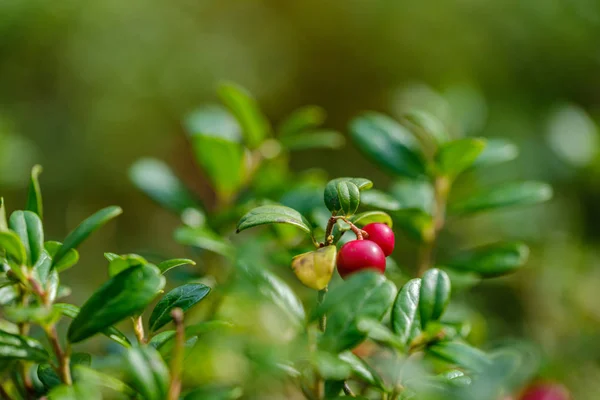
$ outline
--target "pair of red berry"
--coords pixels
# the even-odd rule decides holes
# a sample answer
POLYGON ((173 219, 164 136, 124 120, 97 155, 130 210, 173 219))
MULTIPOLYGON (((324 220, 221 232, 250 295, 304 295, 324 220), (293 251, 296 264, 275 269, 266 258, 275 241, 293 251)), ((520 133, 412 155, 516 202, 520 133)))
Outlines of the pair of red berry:
POLYGON ((363 230, 368 234, 368 238, 361 240, 354 240, 346 243, 340 248, 337 259, 337 268, 340 275, 344 279, 350 274, 367 269, 372 269, 384 273, 386 265, 386 257, 393 252, 395 244, 395 237, 391 228, 387 225, 383 223, 372 223, 364 226, 363 230))

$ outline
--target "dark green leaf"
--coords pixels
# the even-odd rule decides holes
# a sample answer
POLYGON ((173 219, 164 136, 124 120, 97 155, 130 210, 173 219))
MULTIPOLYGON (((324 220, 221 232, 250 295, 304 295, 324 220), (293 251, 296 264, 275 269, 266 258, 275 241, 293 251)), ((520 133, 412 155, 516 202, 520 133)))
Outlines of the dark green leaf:
POLYGON ((160 290, 164 287, 165 281, 158 268, 150 264, 146 264, 127 269, 109 280, 94 293, 81 308, 80 312, 70 325, 67 335, 69 341, 73 343, 81 341, 97 333, 102 331, 125 318, 133 315, 143 310, 156 296, 160 290))
POLYGON ((339 354, 339 358, 349 364, 351 369, 354 376, 370 385, 382 390, 386 390, 385 384, 379 373, 375 370, 359 357, 351 352, 347 351, 339 354))
POLYGON ((41 220, 38 215, 30 211, 14 211, 9 220, 9 228, 18 235, 25 249, 27 256, 27 265, 32 266, 36 263, 44 248, 44 234, 41 220))
POLYGON ((116 206, 112 206, 103 209, 97 212, 83 221, 72 231, 66 237, 61 248, 56 253, 53 259, 53 265, 56 266, 67 254, 71 249, 75 249, 94 232, 97 230, 109 221, 122 213, 122 209, 116 206))
MULTIPOLYGON (((79 252, 75 249, 70 249, 61 259, 59 262, 54 264, 54 268, 59 272, 63 271, 71 267, 76 264, 79 260, 79 252)), ((49 241, 44 244, 45 251, 46 250, 50 256, 50 258, 54 259, 58 250, 62 247, 62 243, 55 241, 49 241)))
POLYGON ((270 126, 268 121, 259 108, 254 98, 243 88, 233 83, 223 83, 218 89, 219 96, 223 102, 233 113, 242 127, 246 142, 249 148, 257 148, 270 134, 270 126))
POLYGON ((0 360, 27 360, 37 362, 46 362, 49 358, 49 354, 37 340, 28 337, 10 333, 0 330, 0 360))
POLYGON ((361 194, 361 204, 368 207, 372 208, 381 209, 389 211, 394 211, 398 210, 402 208, 402 204, 398 200, 392 196, 384 192, 376 190, 371 190, 361 194))
POLYGON ((0 232, 0 249, 5 251, 7 256, 10 256, 14 261, 20 265, 24 264, 27 260, 27 254, 25 248, 18 235, 12 231, 7 231, 0 232))
POLYGON ((490 363, 488 356, 480 350, 461 342, 440 342, 428 347, 428 353, 449 363, 453 364, 471 371, 478 372, 486 368, 490 363))
POLYGON ((424 329, 430 321, 436 321, 441 317, 450 299, 451 285, 448 275, 444 271, 434 268, 426 271, 422 277, 419 295, 419 315, 422 328, 424 329))
POLYGON ((360 191, 372 188, 372 182, 363 178, 337 178, 329 181, 324 190, 324 200, 325 204, 330 211, 336 213, 343 212, 346 216, 354 213, 360 203, 360 191))
POLYGON ((133 164, 129 171, 129 177, 136 187, 147 195, 158 204, 180 215, 187 209, 192 208, 202 209, 202 205, 196 197, 192 195, 184 184, 172 171, 166 163, 155 159, 148 158, 139 160, 133 164))
POLYGON ((409 122, 419 129, 420 129, 438 143, 443 143, 449 141, 449 136, 447 130, 439 119, 430 113, 420 110, 412 110, 407 112, 404 116, 409 122))
POLYGON ((42 220, 43 216, 43 207, 42 196, 39 181, 39 176, 42 172, 42 168, 40 165, 36 165, 32 168, 27 201, 26 210, 36 213, 42 220))
POLYGON ((434 224, 433 219, 430 215, 419 209, 407 209, 405 210, 401 210, 391 213, 395 223, 399 227, 412 239, 419 242, 426 242, 430 241, 434 234, 434 224))
POLYGON ((184 265, 196 265, 196 264, 193 260, 187 259, 169 259, 171 260, 166 260, 158 264, 158 267, 160 271, 164 274, 165 273, 171 269, 184 265))
POLYGON ((312 230, 309 221, 303 216, 295 210, 281 205, 265 205, 253 209, 243 216, 238 223, 237 228, 238 233, 246 229, 265 224, 280 223, 290 224, 298 227, 311 235, 312 230))
POLYGON ((373 112, 368 112, 354 119, 350 124, 351 135, 358 149, 364 153, 369 159, 391 173, 396 175, 414 177, 425 175, 426 167, 416 141, 410 132, 387 116, 373 112))
POLYGON ((110 277, 112 277, 127 269, 135 266, 147 264, 148 262, 142 257, 136 254, 125 254, 127 255, 122 255, 117 258, 110 261, 108 268, 108 273, 110 277))
POLYGON ((337 196, 339 201, 340 207, 340 211, 342 211, 344 215, 350 215, 354 214, 357 210, 360 203, 360 192, 357 186, 350 182, 347 181, 337 182, 337 196))
POLYGON ((127 381, 145 400, 164 400, 167 394, 169 385, 169 371, 167 367, 157 351, 152 347, 135 347, 128 350, 123 356, 123 367, 126 371, 127 381))
POLYGON ((289 136, 285 136, 281 138, 281 144, 289 150, 293 151, 315 149, 321 148, 336 149, 343 147, 345 143, 345 139, 343 135, 337 131, 325 130, 317 130, 315 131, 308 131, 289 136))
POLYGON ((551 199, 553 192, 551 186, 542 182, 528 181, 526 182, 511 183, 482 191, 460 201, 451 203, 449 209, 451 213, 458 214, 466 214, 496 209, 503 207, 526 205, 541 203, 551 199))
POLYGON ((477 168, 492 165, 494 165, 510 161, 514 159, 518 156, 519 150, 515 144, 505 139, 498 138, 486 139, 487 143, 483 151, 474 162, 473 166, 477 168))
POLYGON ((320 126, 325 121, 326 117, 325 110, 321 107, 313 105, 309 105, 300 108, 294 111, 279 125, 278 132, 281 138, 320 126))
MULTIPOLYGON (((131 344, 128 338, 119 330, 112 326, 105 329, 101 333, 109 338, 125 347, 130 347, 131 344)), ((62 303, 57 303, 53 305, 53 308, 65 316, 73 319, 76 318, 80 311, 79 307, 70 304, 62 303)))
POLYGON ((352 348, 360 343, 366 336, 358 327, 359 320, 365 318, 380 320, 388 310, 396 294, 396 287, 382 275, 373 276, 371 272, 354 274, 343 284, 333 289, 316 311, 316 316, 327 311, 327 328, 320 340, 320 347, 331 352, 340 352, 352 348), (339 299, 344 299, 341 303, 339 299))
POLYGON ((436 155, 436 162, 439 173, 452 179, 459 175, 463 171, 472 165, 482 152, 486 146, 486 142, 481 139, 469 138, 465 138, 449 142, 442 146, 436 155))
POLYGON ((199 227, 195 228, 187 226, 183 226, 176 229, 174 236, 176 241, 184 245, 206 250, 228 257, 232 256, 235 250, 232 245, 207 227, 199 227))
POLYGON ((511 242, 507 243, 498 243, 473 249, 460 255, 455 259, 446 264, 450 267, 458 270, 475 272, 484 277, 491 277, 498 276, 513 272, 524 265, 528 259, 529 249, 525 244, 518 242, 511 242))
POLYGON ((149 321, 150 331, 154 332, 173 320, 170 312, 175 308, 179 308, 185 312, 198 303, 208 295, 211 289, 206 285, 194 283, 190 283, 178 287, 169 292, 158 302, 151 315, 149 321))
MULTIPOLYGON (((49 363, 39 364, 37 370, 37 375, 40 381, 42 382, 46 389, 51 389, 55 387, 60 385, 62 382, 52 366, 49 363)), ((79 365, 84 365, 88 366, 91 365, 91 355, 87 353, 74 353, 70 358, 70 366, 72 374, 74 370, 74 366, 79 365)))
POLYGON ((392 329, 403 344, 408 345, 412 339, 416 329, 419 329, 419 300, 421 284, 421 279, 417 278, 411 280, 404 285, 398 294, 393 305, 391 315, 391 323, 392 329))

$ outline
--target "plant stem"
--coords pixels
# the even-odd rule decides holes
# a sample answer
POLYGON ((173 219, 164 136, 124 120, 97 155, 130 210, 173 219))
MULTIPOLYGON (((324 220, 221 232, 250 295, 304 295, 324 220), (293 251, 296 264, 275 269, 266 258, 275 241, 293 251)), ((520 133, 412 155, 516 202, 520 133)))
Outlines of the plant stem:
POLYGON ((433 183, 434 191, 434 203, 432 212, 433 224, 431 232, 426 236, 425 241, 419 252, 419 256, 417 276, 422 276, 425 272, 425 271, 433 266, 433 253, 435 249, 437 240, 439 233, 443 228, 445 223, 446 207, 447 199, 451 184, 451 182, 448 177, 439 176, 441 177, 436 177, 433 183))
POLYGON ((1 385, 0 386, 0 397, 3 399, 8 400, 12 400, 12 398, 8 393, 5 388, 1 385))
POLYGON ((346 395, 346 396, 355 397, 355 395, 349 386, 347 382, 344 382, 343 386, 343 390, 346 395))
POLYGON ((183 316, 183 312, 180 308, 176 308, 171 311, 171 315, 176 326, 175 343, 171 365, 171 381, 168 396, 168 400, 177 400, 180 395, 182 382, 181 379, 185 346, 185 334, 183 316))
POLYGON ((134 332, 137 339, 140 344, 146 344, 144 329, 143 324, 142 317, 141 315, 134 318, 133 317, 134 328, 134 332))
MULTIPOLYGON (((318 305, 322 304, 328 291, 328 287, 326 287, 318 292, 318 296, 317 305, 318 305)), ((325 314, 324 314, 320 317, 319 322, 319 329, 321 332, 325 332, 326 328, 327 318, 325 314)))
POLYGON ((50 343, 52 346, 59 363, 58 373, 62 381, 67 385, 72 385, 72 381, 70 369, 70 348, 68 345, 65 352, 62 350, 57 334, 54 324, 46 329, 46 333, 50 343))

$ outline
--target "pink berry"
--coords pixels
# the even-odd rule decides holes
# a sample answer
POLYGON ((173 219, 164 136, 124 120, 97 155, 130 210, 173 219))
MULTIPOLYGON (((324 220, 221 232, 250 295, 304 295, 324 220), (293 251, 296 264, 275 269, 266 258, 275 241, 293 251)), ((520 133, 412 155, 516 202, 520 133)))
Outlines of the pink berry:
POLYGON ((570 396, 569 393, 565 387, 559 384, 550 382, 542 382, 531 385, 527 388, 520 398, 520 400, 570 400, 570 396))
POLYGON ((385 254, 375 242, 367 240, 354 240, 345 244, 340 248, 337 259, 337 268, 340 275, 344 279, 350 274, 367 269, 377 270, 383 274, 385 270, 386 264, 385 254))
POLYGON ((363 228, 369 235, 367 239, 376 243, 384 252, 385 256, 389 256, 393 252, 395 245, 395 237, 394 233, 391 228, 387 225, 383 223, 370 223, 363 228))

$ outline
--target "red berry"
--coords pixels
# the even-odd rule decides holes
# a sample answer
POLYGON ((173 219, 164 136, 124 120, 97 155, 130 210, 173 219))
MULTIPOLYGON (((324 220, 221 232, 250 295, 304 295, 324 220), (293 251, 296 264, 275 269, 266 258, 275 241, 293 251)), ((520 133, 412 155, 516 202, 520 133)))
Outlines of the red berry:
POLYGON ((394 233, 391 228, 387 225, 383 223, 370 223, 363 228, 369 235, 367 239, 376 243, 384 252, 385 256, 389 256, 393 252, 395 244, 395 237, 394 233))
POLYGON ((569 394, 567 390, 564 386, 554 383, 548 382, 546 383, 540 383, 534 384, 528 387, 519 399, 523 400, 569 400, 570 398, 569 394))
POLYGON ((343 245, 338 252, 337 263, 338 271, 341 277, 345 279, 350 274, 367 269, 373 269, 378 271, 384 273, 386 265, 385 255, 379 246, 375 242, 366 240, 354 240, 343 245))

